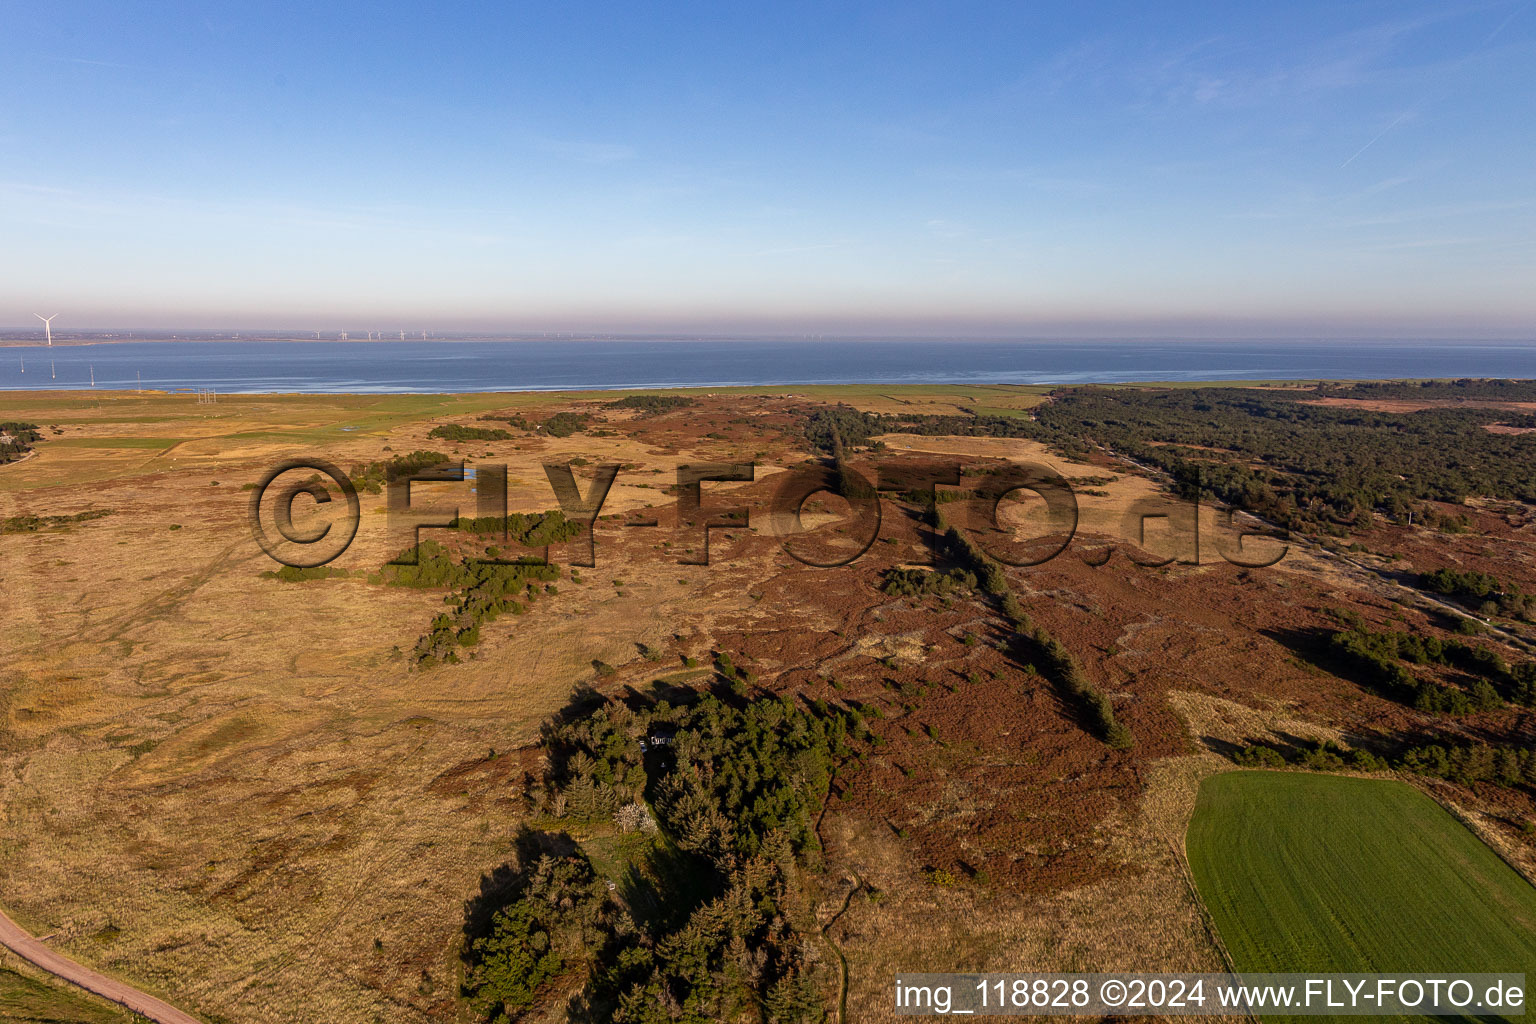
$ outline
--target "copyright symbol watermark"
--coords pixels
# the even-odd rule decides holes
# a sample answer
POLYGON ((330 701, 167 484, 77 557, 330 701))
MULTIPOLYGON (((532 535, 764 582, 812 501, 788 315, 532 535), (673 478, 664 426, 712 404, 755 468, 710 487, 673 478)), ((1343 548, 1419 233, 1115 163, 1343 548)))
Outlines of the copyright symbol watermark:
POLYGON ((314 458, 288 460, 275 466, 256 484, 251 497, 249 511, 253 536, 264 552, 279 563, 296 568, 312 568, 324 565, 341 555, 355 538, 361 517, 359 497, 355 488, 345 473, 329 462, 314 458), (346 500, 345 514, 332 518, 314 515, 333 503, 332 488, 321 478, 325 476, 346 500), (309 496, 311 509, 303 528, 294 522, 295 504, 300 495, 309 496), (266 521, 271 521, 277 536, 268 531, 266 521))

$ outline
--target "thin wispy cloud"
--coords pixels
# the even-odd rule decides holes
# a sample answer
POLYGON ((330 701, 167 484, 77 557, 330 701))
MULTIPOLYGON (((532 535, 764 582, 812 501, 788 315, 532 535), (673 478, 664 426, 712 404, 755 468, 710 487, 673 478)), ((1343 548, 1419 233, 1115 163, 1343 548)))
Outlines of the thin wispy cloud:
POLYGON ((1459 13, 1442 11, 1417 17, 1387 21, 1331 36, 1292 50, 1278 49, 1266 38, 1213 37, 1176 48, 1157 48, 1155 42, 1119 41, 1119 61, 1104 73, 1121 75, 1136 92, 1133 107, 1149 112, 1185 107, 1249 108, 1287 100, 1315 100, 1318 96, 1369 86, 1381 79, 1402 74, 1392 59, 1416 34, 1459 13))
POLYGON ((768 248, 757 251, 756 255, 762 256, 799 254, 803 253, 836 249, 841 247, 846 243, 836 242, 826 242, 809 244, 768 248))
POLYGON ((1380 180, 1350 194, 1347 198, 1354 201, 1370 197, 1402 186, 1411 183, 1416 178, 1406 175, 1401 175, 1380 180))
POLYGON ((1341 170, 1349 166, 1356 159, 1369 149, 1405 120, 1413 115, 1413 111, 1403 111, 1391 122, 1339 166, 1341 170))
POLYGON ((933 235, 947 239, 957 239, 967 237, 975 233, 968 225, 952 220, 944 218, 935 218, 927 220, 925 226, 933 235))
POLYGON ((1372 216, 1354 218, 1339 222, 1342 227, 1365 227, 1401 224, 1444 219, 1460 219, 1492 214, 1503 214, 1536 208, 1536 200, 1515 200, 1511 201, 1476 201, 1406 209, 1372 216))
MULTIPOLYGON (((309 233, 368 233, 486 245, 511 241, 508 235, 445 223, 436 210, 375 207, 356 204, 304 204, 251 196, 201 199, 142 191, 95 190, 0 181, 0 212, 35 224, 82 229, 118 224, 133 225, 150 233, 186 225, 217 226, 220 230, 262 235, 282 226, 309 233)), ((464 219, 482 223, 497 212, 481 210, 465 214, 464 219)))
POLYGON ((535 143, 536 148, 543 153, 584 163, 599 164, 615 163, 632 159, 637 155, 634 147, 623 144, 613 143, 544 139, 535 143))
POLYGON ((1386 242, 1357 247, 1357 251, 1368 252, 1387 252, 1420 249, 1427 249, 1460 246, 1479 245, 1487 243, 1490 239, 1486 237, 1453 237, 1449 238, 1433 238, 1411 239, 1392 242, 1386 242))
POLYGON ((1005 184, 1036 192, 1068 196, 1087 197, 1101 195, 1113 187, 1103 176, 1075 175, 1050 172, 1032 168, 947 165, 921 168, 916 172, 922 179, 957 184, 1005 184))
POLYGON ((142 71, 146 69, 127 64, 109 61, 77 57, 49 56, 45 59, 57 62, 134 71, 142 71))
POLYGON ((1528 2, 1519 5, 1512 10, 1487 37, 1482 44, 1486 47, 1491 44, 1509 25, 1518 16, 1522 14, 1532 5, 1528 2))
POLYGON ((1411 294, 1427 309, 1509 322, 1536 315, 1536 301, 1509 270, 1536 236, 1536 138, 1528 130, 1536 0, 1416 0, 1415 5, 1182 5, 908 7, 889 31, 871 31, 869 11, 826 7, 808 34, 804 17, 730 4, 686 23, 620 4, 594 19, 555 4, 504 10, 477 4, 388 18, 352 0, 299 16, 249 7, 202 17, 164 5, 125 0, 64 24, 44 13, 14 21, 3 134, 12 141, 0 185, 0 230, 18 242, 0 252, 0 303, 30 304, 59 286, 173 308, 201 290, 200 307, 280 308, 286 302, 451 303, 494 312, 653 309, 731 318, 730 309, 837 309, 854 318, 913 308, 939 320, 1033 315, 1044 302, 1087 316, 1157 317, 1327 308, 1346 299, 1364 317, 1374 296, 1411 294))

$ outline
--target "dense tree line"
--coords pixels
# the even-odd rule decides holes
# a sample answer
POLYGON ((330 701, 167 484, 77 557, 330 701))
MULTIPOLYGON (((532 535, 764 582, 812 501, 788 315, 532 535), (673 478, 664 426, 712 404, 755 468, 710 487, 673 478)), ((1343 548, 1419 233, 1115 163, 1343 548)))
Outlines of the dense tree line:
POLYGON ((1536 788, 1536 752, 1529 745, 1465 743, 1406 745, 1387 758, 1363 749, 1345 750, 1332 742, 1322 741, 1311 746, 1292 750, 1289 754, 1269 744, 1251 744, 1233 753, 1233 760, 1244 767, 1279 768, 1291 765, 1322 771, 1351 770, 1371 772, 1395 770, 1452 781, 1464 785, 1486 782, 1507 787, 1523 786, 1536 788))
POLYGON ((419 639, 412 652, 413 662, 425 668, 444 662, 457 663, 459 649, 479 644, 481 624, 492 622, 503 613, 523 614, 528 603, 554 591, 553 583, 561 577, 558 565, 532 562, 500 563, 465 557, 456 561, 446 547, 427 539, 385 567, 384 580, 388 585, 421 588, 448 588, 453 591, 444 599, 454 610, 435 616, 426 634, 419 639))
POLYGON ((1414 515, 1423 522, 1425 501, 1459 503, 1473 495, 1536 501, 1536 480, 1528 471, 1536 443, 1531 436, 1493 434, 1484 429, 1489 412, 1470 408, 1441 408, 1408 413, 1389 413, 1306 405, 1298 395, 1242 389, 1203 388, 1160 391, 1085 387, 1062 392, 1034 410, 1038 437, 1068 452, 1085 452, 1100 445, 1171 473, 1185 495, 1217 498, 1297 529, 1323 529, 1356 523, 1362 513, 1375 510, 1400 521, 1414 515))
POLYGON ((813 408, 806 416, 803 432, 812 449, 835 455, 838 444, 854 447, 868 446, 875 435, 887 433, 910 433, 928 436, 950 435, 967 436, 1028 437, 1037 433, 1027 418, 991 415, 887 414, 864 412, 843 404, 813 408))
MULTIPOLYGON (((1145 389, 1083 387, 1060 390, 1026 416, 938 416, 864 413, 844 405, 810 410, 803 429, 812 448, 830 453, 834 436, 850 447, 867 444, 876 434, 892 432, 1035 438, 1072 457, 1084 457, 1102 447, 1170 473, 1183 495, 1218 499, 1293 528, 1336 532, 1359 523, 1364 512, 1455 529, 1459 521, 1431 511, 1425 502, 1459 503, 1476 495, 1536 501, 1536 478, 1527 470, 1536 454, 1536 436, 1489 433, 1487 409, 1460 407, 1393 413, 1307 404, 1320 392, 1270 392, 1241 388, 1145 389)), ((1461 397, 1510 399, 1531 389, 1529 382, 1485 381, 1445 385, 1442 389, 1461 397)), ((1441 397, 1436 388, 1413 385, 1417 397, 1441 397)), ((1352 397, 1389 397, 1384 394, 1351 391, 1352 397)))
POLYGON ((110 509, 93 509, 78 513, 67 515, 43 515, 28 514, 0 519, 0 534, 34 533, 42 530, 67 528, 72 525, 105 517, 114 514, 110 509))
POLYGON ((823 444, 831 457, 834 476, 832 489, 840 496, 848 500, 877 498, 878 496, 868 484, 853 468, 847 458, 847 449, 843 441, 842 434, 835 417, 822 423, 818 429, 825 431, 823 440, 818 444, 823 444))
POLYGON ((1481 782, 1489 782, 1508 787, 1523 785, 1536 787, 1536 751, 1527 746, 1476 744, 1430 744, 1408 748, 1397 759, 1397 765, 1401 770, 1432 777, 1442 778, 1465 785, 1481 782))
POLYGON ((550 436, 563 438, 584 430, 590 423, 592 418, 589 414, 569 412, 559 412, 545 419, 541 425, 544 432, 550 436))
POLYGON ((1350 668, 1363 684, 1388 698, 1407 704, 1425 712, 1458 715, 1499 707, 1502 702, 1496 690, 1485 680, 1479 680, 1471 693, 1427 679, 1420 679, 1397 659, 1402 657, 1397 641, 1401 634, 1368 632, 1364 630, 1351 629, 1336 632, 1329 638, 1332 652, 1350 668))
POLYGON ((656 415, 682 408, 693 406, 697 404, 695 400, 686 396, 642 394, 629 396, 605 404, 604 408, 620 410, 638 410, 644 415, 656 415))
POLYGON ((567 519, 561 510, 540 513, 512 513, 506 516, 472 517, 457 517, 449 523, 450 528, 477 535, 505 533, 510 542, 526 548, 538 548, 567 541, 579 535, 585 526, 567 519))
POLYGON ((1459 640, 1449 640, 1398 631, 1372 631, 1358 616, 1344 615, 1346 628, 1330 635, 1330 650, 1356 673, 1363 683, 1390 699, 1398 700, 1424 712, 1458 715, 1497 708, 1506 701, 1536 707, 1536 661, 1512 666, 1495 651, 1459 640), (1468 691, 1419 677, 1407 665, 1451 666, 1475 677, 1468 691))
POLYGON ((532 431, 536 426, 522 415, 493 414, 485 414, 478 417, 482 421, 504 422, 516 429, 532 431))
POLYGON ((1033 437, 1037 434, 1028 417, 990 414, 948 415, 922 414, 880 414, 878 432, 893 433, 897 432, 928 436, 1033 437))
POLYGON ((733 695, 745 698, 758 679, 752 670, 735 665, 728 652, 721 651, 715 653, 714 666, 721 679, 733 695))
POLYGON ((276 579, 285 582, 304 582, 336 578, 347 578, 350 574, 348 570, 327 565, 306 567, 284 565, 278 569, 260 573, 263 578, 276 579))
POLYGON ((1498 614, 1527 621, 1536 621, 1536 594, 1526 594, 1517 584, 1506 585, 1492 575, 1476 571, 1443 568, 1419 575, 1419 585, 1429 591, 1478 603, 1479 610, 1486 614, 1498 614))
POLYGON ((486 428, 466 426, 457 424, 444 424, 435 427, 428 433, 429 437, 458 442, 469 441, 500 441, 513 439, 514 435, 506 430, 498 428, 486 428))
POLYGON ((0 421, 0 464, 16 461, 29 452, 34 444, 43 437, 37 424, 17 421, 0 421))
POLYGON ((817 407, 808 413, 803 430, 812 448, 836 457, 847 446, 857 447, 867 445, 872 435, 879 432, 879 417, 840 404, 832 407, 817 407))
POLYGON ((1093 731, 1107 746, 1117 750, 1129 750, 1134 744, 1134 739, 1129 729, 1117 720, 1110 699, 1090 682, 1068 647, 1041 627, 1033 624, 1010 593, 1004 603, 1015 624, 1021 642, 1032 648, 1045 676, 1057 683, 1059 690, 1078 707, 1093 731))
POLYGON ((723 1020, 799 1024, 824 1020, 824 975, 811 949, 816 925, 801 877, 820 863, 815 821, 839 763, 855 757, 854 738, 868 734, 857 712, 799 706, 787 698, 766 697, 737 705, 697 693, 684 704, 660 702, 637 711, 612 701, 552 725, 545 733, 551 768, 540 799, 544 812, 590 830, 608 822, 655 832, 647 860, 631 866, 630 884, 650 892, 605 894, 580 850, 559 861, 539 860, 530 883, 496 914, 490 936, 469 949, 466 991, 479 1011, 497 1021, 515 1019, 560 974, 583 983, 570 1008, 573 1019, 648 1024, 723 1020))
MULTIPOLYGON (((607 817, 624 804, 645 798, 652 803, 669 835, 686 851, 708 853, 713 859, 758 853, 767 834, 780 832, 799 855, 815 848, 813 819, 825 795, 836 760, 851 756, 850 738, 866 734, 859 712, 799 706, 788 698, 760 698, 736 706, 706 694, 680 707, 663 702, 638 713, 620 704, 608 704, 574 722, 557 725, 546 736, 552 759, 551 791, 566 798, 564 814, 587 821, 607 817), (659 753, 648 761, 644 756, 648 746, 659 753)), ((722 658, 726 671, 735 668, 722 658)))
POLYGON ((452 461, 448 455, 432 451, 417 450, 408 454, 393 457, 389 460, 375 461, 365 464, 355 464, 349 471, 349 477, 356 489, 372 494, 379 494, 387 484, 397 479, 404 479, 426 469, 452 461))
POLYGON ((493 916, 488 934, 473 939, 464 985, 478 1011, 493 1024, 509 1024, 531 1005, 542 987, 576 965, 585 964, 600 926, 618 916, 590 865, 584 857, 544 855, 526 870, 513 900, 493 916))
POLYGON ((945 597, 974 590, 978 584, 975 574, 965 569, 953 569, 947 572, 934 572, 922 569, 892 568, 884 574, 880 590, 889 595, 910 598, 928 596, 945 597))
POLYGON ((1443 401, 1448 400, 1513 402, 1536 402, 1536 381, 1526 380, 1465 378, 1454 380, 1393 381, 1348 383, 1322 383, 1315 392, 1322 396, 1355 399, 1386 399, 1443 401))
MULTIPOLYGON (((999 599, 1001 609, 1015 628, 1015 645, 1024 655, 1033 657, 1031 664, 1055 685, 1064 698, 1077 708, 1093 733, 1107 745, 1118 750, 1129 750, 1134 744, 1134 738, 1127 727, 1118 721, 1109 698, 1090 681, 1068 647, 1032 620, 1011 590, 1001 566, 955 527, 949 526, 944 535, 944 547, 949 556, 973 573, 983 591, 999 599)), ((943 525, 942 514, 936 505, 931 511, 937 523, 943 525)))
MULTIPOLYGON (((533 601, 558 593, 554 583, 562 577, 560 567, 528 555, 513 561, 503 560, 499 547, 485 548, 485 557, 459 556, 436 540, 424 540, 402 552, 369 581, 393 586, 450 591, 443 600, 451 609, 436 615, 410 652, 413 663, 423 668, 460 661, 460 650, 480 643, 482 626, 505 614, 522 615, 533 601)), ((584 528, 557 511, 455 520, 449 526, 474 535, 501 534, 504 529, 509 542, 529 550, 571 539, 584 528)), ((447 459, 434 453, 417 452, 390 462, 355 468, 353 479, 376 484, 447 459)), ((286 566, 262 575, 286 582, 301 582, 348 576, 348 570, 327 566, 300 568, 286 566)))
POLYGON ((1481 598, 1499 593, 1503 588, 1499 580, 1488 574, 1475 571, 1462 571, 1443 568, 1427 573, 1421 574, 1419 582, 1422 588, 1448 596, 1475 597, 1481 598))
POLYGON ((517 429, 532 431, 542 431, 550 436, 565 437, 584 430, 594 420, 590 414, 565 411, 553 414, 541 422, 534 422, 521 415, 483 415, 479 419, 504 422, 517 429))

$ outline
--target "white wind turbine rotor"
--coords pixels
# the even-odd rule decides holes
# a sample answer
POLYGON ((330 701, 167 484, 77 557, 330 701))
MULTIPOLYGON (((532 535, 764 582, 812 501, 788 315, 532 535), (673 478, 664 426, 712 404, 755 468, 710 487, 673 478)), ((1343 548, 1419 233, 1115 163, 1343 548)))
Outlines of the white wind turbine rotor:
POLYGON ((39 319, 43 321, 45 325, 45 333, 47 341, 47 346, 51 348, 51 320, 57 318, 57 313, 51 316, 45 317, 40 314, 33 314, 39 319))

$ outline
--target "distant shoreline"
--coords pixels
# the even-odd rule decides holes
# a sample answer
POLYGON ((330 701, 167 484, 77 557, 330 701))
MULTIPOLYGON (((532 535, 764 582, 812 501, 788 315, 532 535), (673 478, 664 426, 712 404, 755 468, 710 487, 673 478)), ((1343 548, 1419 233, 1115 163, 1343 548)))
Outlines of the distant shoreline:
POLYGON ((221 333, 195 337, 152 334, 130 337, 55 337, 50 347, 40 338, 0 337, 0 349, 19 348, 38 349, 137 344, 215 344, 387 345, 514 344, 538 343, 587 344, 725 343, 730 344, 903 344, 922 343, 996 345, 1209 345, 1213 344, 1295 346, 1344 343, 1369 345, 1536 346, 1536 337, 1503 337, 1409 336, 1393 337, 1332 335, 1313 337, 1277 336, 1273 337, 1093 336, 834 335, 660 334, 557 334, 472 335, 421 339, 412 337, 340 338, 327 331, 329 336, 319 338, 280 334, 260 334, 232 338, 221 333))
MULTIPOLYGON (((888 386, 854 383, 805 385, 787 384, 694 384, 536 388, 452 392, 440 391, 218 391, 218 399, 293 400, 419 398, 471 399, 502 395, 569 396, 575 398, 629 394, 680 392, 731 393, 793 398, 859 397, 879 392, 895 396, 962 397, 979 390, 974 385, 941 383, 888 386)), ((1089 387, 1120 389, 1180 390, 1196 388, 1230 388, 1275 391, 1307 391, 1322 386, 1350 386, 1364 384, 1395 384, 1452 383, 1459 378, 1311 378, 1263 380, 1156 380, 1057 385, 983 385, 985 389, 1043 395, 1062 388, 1089 387)), ((54 399, 195 397, 196 389, 186 388, 74 388, 0 390, 0 399, 54 399)), ((1467 399, 1464 404, 1481 407, 1495 407, 1499 404, 1467 399)), ((1536 378, 1471 378, 1481 380, 1531 380, 1536 378)))
POLYGON ((987 390, 1155 383, 1187 387, 1198 383, 1354 380, 1536 379, 1536 342, 1461 343, 1385 340, 1351 342, 1160 341, 859 339, 855 340, 541 338, 409 341, 244 338, 152 340, 133 337, 97 342, 70 338, 49 348, 33 343, 0 347, 0 390, 211 391, 223 394, 449 394, 769 387, 780 391, 837 386, 883 389, 949 385, 971 389, 971 406, 988 413, 987 390))
MULTIPOLYGON (((371 339, 306 338, 289 336, 223 337, 189 338, 166 335, 125 338, 55 338, 51 346, 40 340, 0 338, 0 348, 56 349, 95 346, 148 343, 159 344, 229 344, 268 343, 369 345, 386 344, 412 344, 429 346, 435 344, 559 342, 564 343, 597 341, 614 342, 656 340, 636 338, 607 338, 592 336, 565 338, 521 337, 486 337, 414 339, 383 338, 371 339)), ((877 342, 882 339, 869 339, 877 342)))

